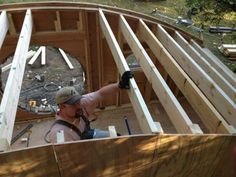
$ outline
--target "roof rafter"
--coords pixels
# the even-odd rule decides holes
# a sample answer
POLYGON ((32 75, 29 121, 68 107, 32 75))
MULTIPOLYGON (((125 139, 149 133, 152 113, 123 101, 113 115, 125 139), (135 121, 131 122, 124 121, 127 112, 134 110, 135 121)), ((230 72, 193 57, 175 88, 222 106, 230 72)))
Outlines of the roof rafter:
POLYGON ((215 82, 209 75, 207 75, 203 69, 185 52, 183 48, 179 46, 179 45, 170 35, 159 23, 158 25, 158 29, 156 34, 158 38, 161 42, 167 49, 170 53, 177 61, 180 65, 188 74, 195 83, 198 86, 211 102, 223 116, 230 124, 236 127, 236 121, 235 117, 236 113, 236 105, 215 82))
POLYGON ((0 138, 0 150, 5 150, 9 148, 10 148, 10 144, 12 136, 15 119, 18 103, 24 72, 27 54, 31 37, 32 29, 32 19, 31 10, 27 10, 24 21, 19 38, 13 59, 12 65, 7 81, 2 100, 0 108, 0 133, 1 131, 0 138))
POLYGON ((145 41, 148 45, 154 54, 173 80, 183 94, 192 106, 199 116, 208 130, 212 133, 233 133, 229 126, 223 118, 200 90, 191 79, 183 70, 175 60, 156 37, 142 20, 139 20, 139 34, 145 41))
MULTIPOLYGON (((127 90, 130 99, 134 110, 138 119, 139 124, 143 133, 157 133, 161 131, 157 129, 157 128, 150 114, 141 94, 137 85, 134 78, 130 78, 130 90, 127 90)), ((114 58, 119 71, 121 75, 126 71, 129 71, 130 69, 126 61, 117 41, 110 27, 102 10, 100 8, 99 13, 100 25, 104 35, 106 39, 114 58)))
POLYGON ((125 19, 124 16, 120 15, 120 27, 122 32, 134 54, 136 58, 143 70, 147 78, 152 85, 153 89, 158 97, 163 106, 170 118, 176 129, 179 133, 203 133, 199 126, 197 124, 193 124, 184 110, 178 101, 157 69, 148 55, 138 39, 134 33, 125 19))

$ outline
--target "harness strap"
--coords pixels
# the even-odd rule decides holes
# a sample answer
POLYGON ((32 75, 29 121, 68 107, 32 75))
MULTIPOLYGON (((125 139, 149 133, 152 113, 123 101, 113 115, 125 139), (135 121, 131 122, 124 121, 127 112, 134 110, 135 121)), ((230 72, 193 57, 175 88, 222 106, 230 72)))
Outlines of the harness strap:
POLYGON ((57 119, 53 125, 58 124, 66 126, 71 129, 78 134, 78 135, 82 140, 82 134, 80 130, 74 125, 67 122, 63 120, 59 119, 58 121, 57 119))

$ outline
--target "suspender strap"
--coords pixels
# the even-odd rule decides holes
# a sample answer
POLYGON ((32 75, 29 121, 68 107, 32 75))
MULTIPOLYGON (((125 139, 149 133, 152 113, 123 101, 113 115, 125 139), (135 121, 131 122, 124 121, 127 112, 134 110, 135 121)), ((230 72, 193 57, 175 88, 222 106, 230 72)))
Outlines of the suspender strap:
POLYGON ((85 123, 86 125, 86 129, 87 131, 91 129, 90 126, 90 122, 83 114, 81 115, 80 115, 85 123))
POLYGON ((58 121, 57 119, 53 125, 58 124, 66 126, 71 129, 78 134, 78 135, 82 140, 82 134, 80 130, 74 125, 60 119, 58 121))

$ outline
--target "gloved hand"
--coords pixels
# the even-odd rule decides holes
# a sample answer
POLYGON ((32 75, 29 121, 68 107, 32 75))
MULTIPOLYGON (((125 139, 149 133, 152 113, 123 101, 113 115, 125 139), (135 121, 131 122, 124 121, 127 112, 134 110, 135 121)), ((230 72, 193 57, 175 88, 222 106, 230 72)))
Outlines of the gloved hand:
POLYGON ((132 78, 133 78, 133 73, 130 71, 125 71, 122 75, 121 79, 119 83, 119 88, 124 89, 129 89, 130 88, 129 83, 129 79, 132 78))

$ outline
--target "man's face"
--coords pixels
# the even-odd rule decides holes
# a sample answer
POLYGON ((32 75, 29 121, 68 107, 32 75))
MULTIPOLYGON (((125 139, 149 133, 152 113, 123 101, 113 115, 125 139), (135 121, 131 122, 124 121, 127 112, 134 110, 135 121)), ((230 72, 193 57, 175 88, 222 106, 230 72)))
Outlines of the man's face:
POLYGON ((77 115, 76 114, 77 110, 78 110, 76 105, 72 105, 64 104, 62 105, 62 109, 61 109, 68 117, 73 118, 77 115))

